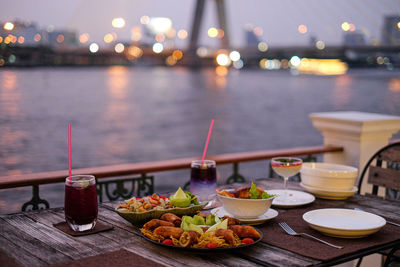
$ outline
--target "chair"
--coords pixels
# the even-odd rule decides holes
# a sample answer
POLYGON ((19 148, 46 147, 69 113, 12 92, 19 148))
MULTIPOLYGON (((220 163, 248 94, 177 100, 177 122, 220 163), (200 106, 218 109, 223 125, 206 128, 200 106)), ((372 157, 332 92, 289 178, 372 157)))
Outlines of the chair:
POLYGON ((360 176, 358 187, 358 194, 360 194, 363 180, 366 173, 369 169, 368 179, 368 183, 373 185, 371 195, 378 195, 378 187, 381 186, 385 188, 386 192, 385 197, 389 199, 396 200, 400 200, 400 142, 396 142, 388 145, 384 147, 374 154, 371 158, 367 163, 362 172, 360 176), (375 165, 372 165, 375 160, 376 160, 375 165))
MULTIPOLYGON (((385 198, 393 200, 400 200, 400 142, 396 142, 388 145, 382 148, 373 155, 367 163, 360 176, 358 187, 358 194, 360 194, 363 180, 368 170, 369 170, 367 183, 372 184, 372 191, 370 194, 378 196, 378 186, 384 187, 386 191, 385 194, 385 198)), ((386 256, 384 266, 388 266, 390 262, 400 262, 399 248, 388 251, 382 251, 381 254, 386 256)), ((357 264, 357 267, 361 265, 362 258, 360 258, 357 264)))

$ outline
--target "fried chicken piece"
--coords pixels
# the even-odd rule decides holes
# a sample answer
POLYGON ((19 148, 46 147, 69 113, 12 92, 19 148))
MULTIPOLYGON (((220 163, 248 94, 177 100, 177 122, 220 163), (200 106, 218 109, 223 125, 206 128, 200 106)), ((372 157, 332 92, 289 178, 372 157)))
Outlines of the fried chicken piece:
POLYGON ((239 238, 246 238, 246 237, 258 239, 261 237, 259 233, 252 227, 247 225, 232 225, 228 227, 235 233, 235 234, 239 236, 239 238))
POLYGON ((169 226, 158 226, 153 232, 153 234, 161 236, 165 238, 169 237, 173 237, 174 238, 179 239, 182 234, 184 231, 182 228, 169 226))
POLYGON ((180 227, 182 221, 180 217, 179 217, 174 214, 170 213, 166 213, 164 214, 160 217, 160 221, 161 220, 167 221, 173 223, 176 227, 180 227))
POLYGON ((234 232, 231 230, 219 229, 215 231, 215 235, 219 237, 223 237, 230 245, 234 245, 234 232))
POLYGON ((152 220, 144 224, 143 228, 146 229, 151 230, 151 231, 160 226, 172 226, 173 228, 174 224, 172 223, 167 221, 156 219, 152 219, 152 220))
POLYGON ((222 191, 218 189, 216 189, 216 192, 220 195, 228 197, 230 197, 234 198, 235 196, 234 194, 229 192, 225 190, 222 190, 222 191))

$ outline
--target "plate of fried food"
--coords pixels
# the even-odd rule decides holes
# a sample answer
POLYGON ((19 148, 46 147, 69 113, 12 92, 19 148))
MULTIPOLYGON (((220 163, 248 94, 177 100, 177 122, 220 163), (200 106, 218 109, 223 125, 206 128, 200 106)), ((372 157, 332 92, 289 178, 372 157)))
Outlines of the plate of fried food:
POLYGON ((166 213, 171 213, 177 215, 193 215, 202 210, 206 206, 208 202, 204 202, 200 203, 197 199, 197 197, 189 192, 186 192, 179 188, 176 193, 168 197, 159 195, 154 193, 150 196, 146 196, 141 198, 133 197, 125 201, 115 208, 115 211, 123 218, 135 225, 143 223, 151 219, 158 218, 166 213))
POLYGON ((262 232, 254 227, 247 225, 241 225, 239 220, 227 216, 220 218, 212 214, 208 216, 202 213, 199 213, 193 217, 189 216, 184 216, 180 217, 171 213, 165 213, 158 219, 153 219, 145 223, 140 230, 145 239, 155 244, 167 247, 180 249, 199 252, 214 251, 225 251, 253 245, 262 240, 262 232))

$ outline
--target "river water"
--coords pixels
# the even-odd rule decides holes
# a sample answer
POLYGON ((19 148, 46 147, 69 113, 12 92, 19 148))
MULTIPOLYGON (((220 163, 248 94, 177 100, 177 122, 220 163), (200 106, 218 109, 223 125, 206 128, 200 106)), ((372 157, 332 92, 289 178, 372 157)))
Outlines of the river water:
MULTIPOLYGON (((229 72, 226 77, 217 76, 213 68, 196 70, 159 67, 127 68, 118 66, 106 68, 60 68, 6 69, 0 70, 0 176, 57 170, 68 168, 67 131, 68 122, 72 124, 72 155, 74 168, 91 167, 124 163, 163 160, 184 157, 201 156, 211 119, 215 119, 214 129, 208 152, 209 156, 214 154, 315 145, 322 145, 322 136, 312 125, 308 114, 314 112, 337 111, 348 110, 400 115, 400 71, 352 70, 345 75, 335 76, 292 75, 285 71, 246 70, 229 72)), ((0 213, 18 211, 22 202, 29 201, 31 188, 0 190, 0 213)), ((179 171, 172 174, 155 174, 156 190, 168 190, 185 183, 189 176, 188 171, 179 171)), ((41 196, 51 201, 51 206, 62 205, 63 185, 41 186, 41 196)), ((242 173, 250 178, 267 176, 266 162, 243 164, 242 173)), ((219 182, 223 182, 231 169, 219 168, 219 182)))

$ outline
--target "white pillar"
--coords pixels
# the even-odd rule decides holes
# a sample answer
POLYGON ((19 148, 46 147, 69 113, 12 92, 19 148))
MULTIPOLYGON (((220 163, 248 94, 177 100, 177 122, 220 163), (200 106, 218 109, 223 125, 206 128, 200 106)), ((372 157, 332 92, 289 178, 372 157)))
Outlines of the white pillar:
MULTIPOLYGON (((391 137, 400 130, 400 117, 382 114, 348 111, 342 112, 333 112, 313 113, 309 115, 312 120, 314 127, 322 133, 325 145, 336 145, 344 147, 343 153, 326 153, 323 157, 324 162, 343 164, 353 166, 358 168, 360 174, 365 165, 375 152, 384 146, 388 144, 391 137)), ((365 184, 367 179, 364 178, 362 187, 363 189, 361 193, 365 192, 365 189, 370 190, 365 184)))

